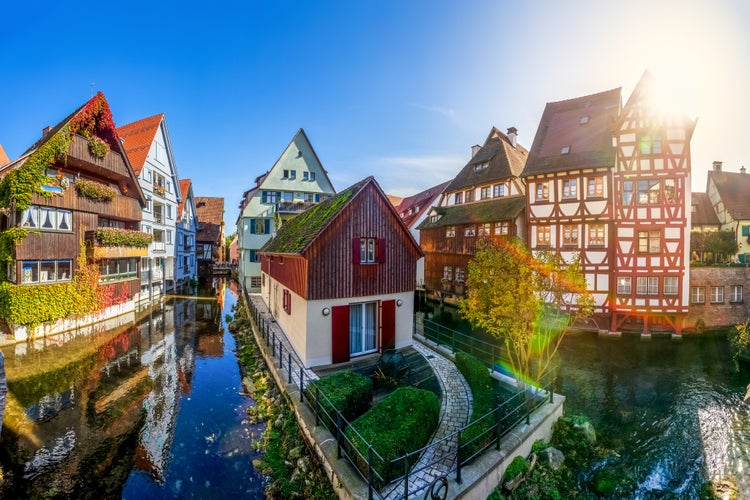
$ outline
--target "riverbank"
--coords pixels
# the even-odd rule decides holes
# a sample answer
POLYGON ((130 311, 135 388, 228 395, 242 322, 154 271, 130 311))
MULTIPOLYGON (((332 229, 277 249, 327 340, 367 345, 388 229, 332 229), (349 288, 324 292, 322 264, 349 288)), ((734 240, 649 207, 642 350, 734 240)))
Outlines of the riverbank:
POLYGON ((245 306, 239 301, 235 307, 233 320, 229 326, 237 345, 237 357, 242 374, 245 389, 257 402, 257 406, 253 406, 248 409, 248 419, 252 422, 266 422, 266 430, 253 445, 264 452, 263 458, 255 459, 253 466, 264 476, 266 498, 282 499, 291 498, 329 499, 336 496, 315 455, 311 453, 302 437, 295 417, 285 393, 276 386, 255 341, 245 306))

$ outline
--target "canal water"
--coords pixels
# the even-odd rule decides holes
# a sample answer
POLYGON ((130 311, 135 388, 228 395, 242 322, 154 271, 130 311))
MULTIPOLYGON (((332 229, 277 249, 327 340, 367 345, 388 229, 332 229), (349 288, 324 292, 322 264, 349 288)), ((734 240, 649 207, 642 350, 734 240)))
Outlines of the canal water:
POLYGON ((630 478, 632 486, 631 498, 698 498, 700 486, 707 480, 730 480, 738 486, 740 498, 750 498, 750 406, 742 401, 750 378, 750 367, 746 366, 738 373, 734 372, 728 343, 723 336, 716 335, 685 339, 680 342, 655 338, 647 342, 635 337, 612 340, 598 339, 588 335, 566 337, 560 349, 561 372, 560 391, 566 396, 565 409, 567 414, 583 413, 590 418, 604 443, 615 452, 596 462, 580 479, 581 488, 587 488, 587 482, 598 468, 609 468, 622 478, 630 478))
POLYGON ((209 296, 171 299, 125 325, 101 331, 84 331, 4 348, 8 395, 0 438, 1 498, 59 497, 64 498, 262 498, 263 482, 251 464, 259 456, 252 444, 263 432, 263 425, 250 425, 246 419, 247 408, 255 402, 244 394, 232 336, 228 331, 225 318, 236 301, 234 293, 220 281, 209 296))

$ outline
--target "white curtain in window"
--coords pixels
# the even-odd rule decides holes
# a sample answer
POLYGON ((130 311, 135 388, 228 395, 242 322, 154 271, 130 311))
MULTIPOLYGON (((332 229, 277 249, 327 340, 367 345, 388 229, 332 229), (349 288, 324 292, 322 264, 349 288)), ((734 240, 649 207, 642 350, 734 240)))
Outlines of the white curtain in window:
POLYGON ((22 227, 30 227, 34 228, 38 227, 38 207, 32 206, 27 209, 23 212, 22 219, 22 227))
POLYGON ((350 354, 356 354, 363 351, 362 341, 363 333, 363 320, 362 322, 363 311, 362 304, 355 304, 350 306, 350 354))
POLYGON ((364 350, 369 351, 376 349, 376 303, 368 303, 364 304, 365 312, 365 340, 364 338, 365 346, 364 350))
POLYGON ((58 229, 63 230, 72 230, 71 220, 72 212, 65 210, 59 210, 58 213, 58 229))
POLYGON ((56 229, 56 220, 55 213, 54 209, 49 208, 45 207, 40 207, 41 221, 41 227, 45 229, 56 229))

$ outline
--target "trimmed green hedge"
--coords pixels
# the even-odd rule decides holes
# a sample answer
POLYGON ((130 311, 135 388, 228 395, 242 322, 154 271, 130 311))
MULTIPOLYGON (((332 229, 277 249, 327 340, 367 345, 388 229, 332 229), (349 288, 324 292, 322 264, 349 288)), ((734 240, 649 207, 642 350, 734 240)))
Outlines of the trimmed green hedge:
MULTIPOLYGON (((352 449, 348 450, 349 455, 363 473, 367 474, 368 442, 383 460, 374 459, 373 467, 378 472, 373 479, 375 484, 379 487, 402 475, 406 465, 402 462, 391 462, 395 459, 417 450, 427 445, 438 426, 439 420, 440 406, 437 396, 429 391, 412 387, 402 387, 397 389, 382 401, 352 423, 346 431, 346 436, 362 456, 358 456, 352 449)), ((416 455, 410 458, 408 468, 420 458, 416 455)))
POLYGON ((320 408, 320 413, 326 426, 333 432, 335 429, 336 417, 334 408, 340 411, 345 419, 350 422, 366 412, 372 400, 373 387, 371 379, 364 375, 349 371, 342 371, 309 383, 306 389, 306 396, 313 408, 320 408), (318 390, 323 394, 318 398, 318 390), (330 415, 330 419, 325 416, 330 415))
POLYGON ((492 410, 494 395, 491 378, 487 368, 479 359, 463 352, 457 352, 455 356, 455 364, 466 379, 472 391, 473 399, 473 405, 470 424, 461 435, 462 448, 460 454, 461 461, 467 459, 487 444, 493 437, 491 429, 494 425, 494 419, 487 418, 477 423, 473 423, 492 410))

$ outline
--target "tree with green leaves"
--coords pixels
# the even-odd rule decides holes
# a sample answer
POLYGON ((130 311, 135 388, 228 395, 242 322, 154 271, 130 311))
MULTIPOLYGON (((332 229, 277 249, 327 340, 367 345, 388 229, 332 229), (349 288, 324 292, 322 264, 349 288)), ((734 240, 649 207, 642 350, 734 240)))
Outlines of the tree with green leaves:
POLYGON ((588 292, 579 257, 568 263, 556 253, 542 251, 532 254, 520 238, 512 238, 499 242, 481 238, 477 243, 475 255, 468 265, 467 294, 459 303, 460 312, 472 325, 502 340, 506 347, 512 370, 521 385, 528 383, 538 384, 551 369, 553 360, 565 334, 578 319, 590 316, 593 311, 593 299, 588 292))

